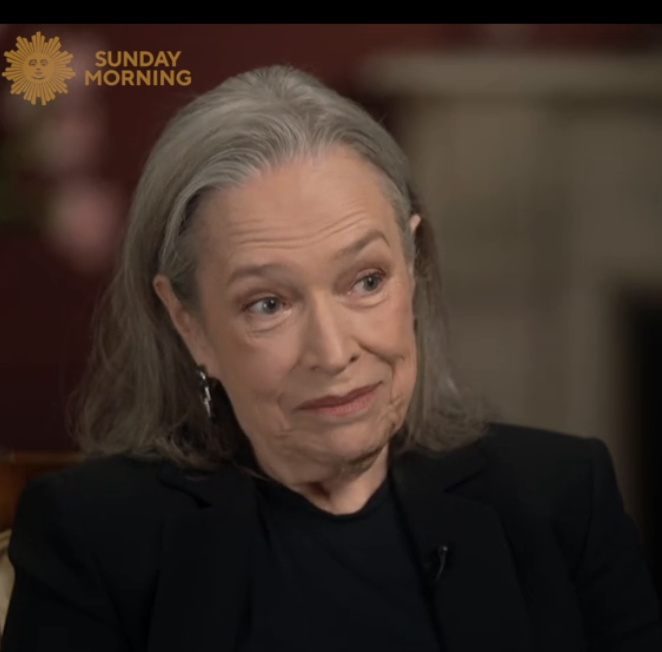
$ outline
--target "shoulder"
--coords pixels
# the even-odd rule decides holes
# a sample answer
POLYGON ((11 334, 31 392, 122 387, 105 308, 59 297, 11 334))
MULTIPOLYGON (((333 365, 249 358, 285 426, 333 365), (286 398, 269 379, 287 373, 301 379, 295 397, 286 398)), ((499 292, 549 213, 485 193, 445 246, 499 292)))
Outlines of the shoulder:
POLYGON ((477 444, 486 462, 481 481, 474 490, 473 497, 495 508, 504 520, 517 529, 545 527, 553 531, 559 544, 574 567, 578 564, 591 524, 600 526, 599 521, 607 523, 614 515, 624 515, 624 508, 612 459, 608 447, 602 440, 535 428, 501 424, 495 424, 477 444))
POLYGON ((184 493, 173 490, 159 480, 164 463, 158 460, 143 460, 120 455, 94 459, 89 459, 76 466, 60 471, 47 473, 34 479, 29 483, 20 499, 16 519, 18 525, 27 520, 39 519, 44 521, 54 519, 57 514, 62 522, 85 522, 87 531, 96 527, 103 529, 120 525, 145 527, 158 522, 165 516, 191 507, 191 500, 184 493))
POLYGON ((618 491, 611 457, 606 445, 601 440, 537 428, 499 423, 491 423, 481 438, 441 455, 430 453, 403 457, 400 474, 408 484, 415 484, 427 491, 448 491, 494 508, 503 516, 538 522, 561 523, 565 527, 574 524, 586 524, 593 502, 606 492, 613 498, 618 491))
POLYGON ((477 446, 486 458, 491 472, 496 475, 507 477, 525 484, 547 486, 562 485, 564 481, 579 475, 590 473, 594 464, 609 464, 611 460, 607 445, 597 438, 590 438, 538 428, 498 423, 491 425, 484 437, 477 442, 477 446))
POLYGON ((505 423, 493 423, 488 426, 485 436, 476 442, 491 459, 512 462, 518 459, 530 461, 534 459, 547 460, 550 455, 554 458, 571 460, 583 455, 592 449, 593 443, 598 440, 567 433, 534 427, 505 423))
POLYGON ((12 563, 24 575, 34 577, 52 577, 53 573, 78 578, 81 567, 89 568, 88 578, 96 577, 98 572, 112 585, 138 577, 149 578, 155 574, 163 530, 167 522, 198 510, 199 506, 193 497, 161 481, 162 470, 167 466, 165 462, 135 459, 123 456, 87 460, 75 467, 42 475, 30 482, 20 498, 13 527, 9 552, 12 563))
POLYGON ((475 444, 486 460, 486 485, 493 496, 513 499, 524 505, 528 504, 543 514, 556 515, 561 509, 565 513, 589 508, 591 502, 600 491, 617 489, 613 463, 608 447, 602 440, 537 428, 505 424, 492 424, 486 435, 475 444))
POLYGON ((586 631, 596 650, 615 650, 614 641, 620 641, 624 646, 617 649, 659 650, 662 633, 659 616, 659 603, 644 556, 636 524, 625 509, 611 455, 607 446, 602 440, 552 432, 541 429, 496 425, 477 445, 485 462, 482 482, 475 483, 473 498, 492 505, 498 513, 511 541, 516 541, 528 565, 538 549, 546 567, 551 567, 547 534, 551 533, 557 548, 562 554, 575 587, 577 599, 583 612, 586 631))

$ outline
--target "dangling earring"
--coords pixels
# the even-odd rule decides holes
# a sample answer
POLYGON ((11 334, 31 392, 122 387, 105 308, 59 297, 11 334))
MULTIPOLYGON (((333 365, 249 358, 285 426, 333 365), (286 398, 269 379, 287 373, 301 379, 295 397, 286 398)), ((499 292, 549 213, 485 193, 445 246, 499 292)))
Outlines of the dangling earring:
POLYGON ((204 366, 199 365, 196 370, 198 377, 202 401, 208 416, 211 421, 215 421, 215 416, 213 411, 212 400, 211 387, 209 378, 204 367, 204 366))

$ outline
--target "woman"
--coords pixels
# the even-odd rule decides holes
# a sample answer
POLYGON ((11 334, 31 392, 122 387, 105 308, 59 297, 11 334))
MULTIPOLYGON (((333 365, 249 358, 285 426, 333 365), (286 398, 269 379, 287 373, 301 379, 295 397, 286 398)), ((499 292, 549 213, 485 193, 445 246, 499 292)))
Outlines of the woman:
POLYGON ((559 651, 644 652, 662 649, 659 607, 630 519, 625 515, 607 449, 600 441, 483 422, 450 376, 432 232, 414 196, 405 159, 391 137, 362 110, 301 72, 278 66, 237 76, 190 104, 169 125, 149 159, 135 197, 119 267, 80 418, 81 445, 95 457, 78 468, 33 482, 22 498, 10 549, 16 577, 3 651, 190 652, 281 650, 559 651))

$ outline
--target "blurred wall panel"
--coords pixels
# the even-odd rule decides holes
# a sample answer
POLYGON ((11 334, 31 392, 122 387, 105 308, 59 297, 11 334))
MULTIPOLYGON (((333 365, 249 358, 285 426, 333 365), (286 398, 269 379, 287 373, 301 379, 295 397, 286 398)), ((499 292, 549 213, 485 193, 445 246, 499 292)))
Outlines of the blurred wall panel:
POLYGON ((366 89, 390 100, 395 116, 394 129, 412 162, 433 223, 437 231, 450 310, 455 356, 461 370, 491 399, 505 420, 604 439, 613 455, 629 509, 636 514, 641 503, 642 458, 649 436, 633 419, 630 388, 635 373, 626 354, 633 344, 625 333, 631 326, 624 307, 633 297, 650 296, 651 315, 662 303, 662 54, 545 56, 520 53, 516 56, 461 54, 380 55, 365 65, 360 76, 366 89))

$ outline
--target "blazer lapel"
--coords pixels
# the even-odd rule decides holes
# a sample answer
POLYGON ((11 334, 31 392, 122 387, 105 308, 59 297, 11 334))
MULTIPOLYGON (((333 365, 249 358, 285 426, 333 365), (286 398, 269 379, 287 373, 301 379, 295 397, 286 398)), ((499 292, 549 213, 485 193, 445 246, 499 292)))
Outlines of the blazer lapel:
POLYGON ((440 632, 448 652, 473 652, 477 650, 520 652, 531 650, 531 633, 524 599, 520 589, 506 537, 498 513, 487 505, 453 493, 453 489, 470 480, 479 481, 480 473, 487 463, 477 446, 468 446, 437 460, 414 452, 404 454, 394 463, 393 474, 397 495, 419 557, 429 581, 440 632))
POLYGON ((161 568, 150 627, 149 652, 226 652, 235 649, 248 598, 251 560, 251 538, 256 519, 250 479, 231 467, 216 474, 199 474, 196 478, 165 464, 161 473, 161 481, 188 493, 198 501, 200 509, 171 518, 164 527, 161 568))

